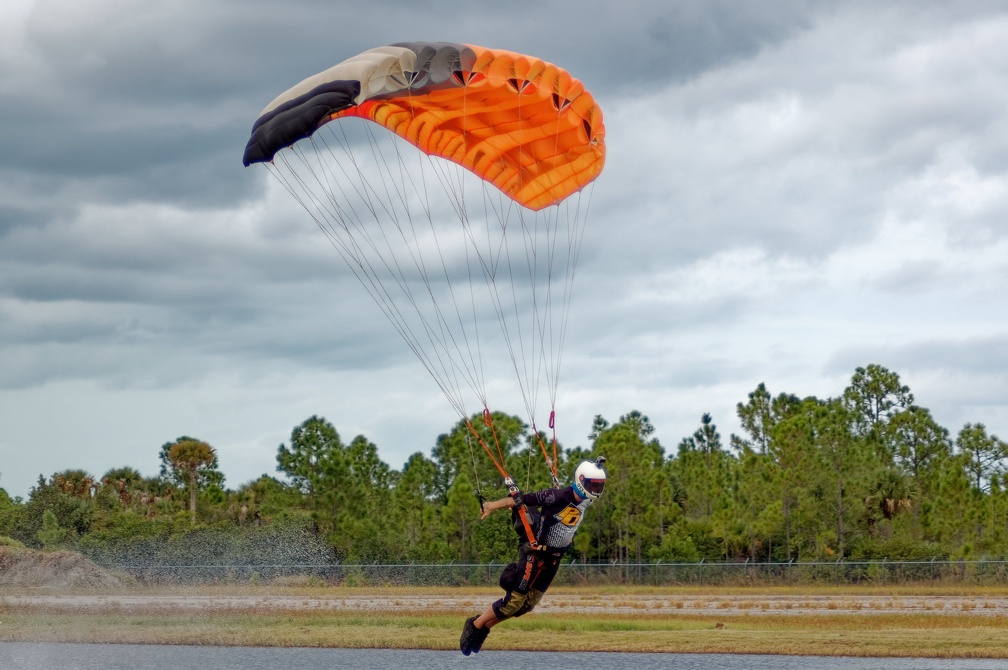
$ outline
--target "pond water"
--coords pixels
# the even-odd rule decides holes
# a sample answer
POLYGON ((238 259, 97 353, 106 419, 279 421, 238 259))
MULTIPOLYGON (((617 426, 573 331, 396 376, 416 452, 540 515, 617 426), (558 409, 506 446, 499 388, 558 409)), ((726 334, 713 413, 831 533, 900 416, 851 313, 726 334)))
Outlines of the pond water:
POLYGON ((0 667, 4 670, 181 670, 192 668, 220 670, 315 670, 336 668, 354 670, 397 668, 412 670, 439 670, 443 668, 465 668, 475 670, 495 670, 542 667, 624 670, 1003 670, 1008 664, 1003 660, 882 659, 872 658, 698 654, 578 653, 486 651, 466 658, 458 652, 374 649, 369 650, 139 645, 8 643, 0 643, 0 667))

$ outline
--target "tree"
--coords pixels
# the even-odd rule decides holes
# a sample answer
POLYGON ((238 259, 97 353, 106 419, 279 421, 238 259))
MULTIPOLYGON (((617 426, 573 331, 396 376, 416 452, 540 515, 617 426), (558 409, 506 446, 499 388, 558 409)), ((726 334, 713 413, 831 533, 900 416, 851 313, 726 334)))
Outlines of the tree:
POLYGON ((769 560, 773 559, 773 547, 783 548, 784 541, 783 497, 781 492, 782 472, 776 461, 767 454, 757 452, 747 448, 742 452, 732 493, 730 512, 743 527, 747 553, 751 560, 756 561, 762 553, 769 560))
POLYGON ((61 527, 55 514, 50 510, 44 510, 42 518, 42 524, 37 533, 37 539, 41 543, 42 547, 48 550, 54 550, 64 548, 74 535, 70 529, 61 527))
POLYGON ((779 484, 777 488, 780 497, 786 555, 789 560, 794 556, 801 559, 801 546, 815 546, 818 528, 812 528, 809 500, 809 492, 817 487, 818 470, 814 442, 815 431, 812 426, 812 417, 819 404, 818 398, 810 397, 802 401, 798 408, 785 419, 776 423, 771 429, 772 442, 775 446, 771 451, 779 470, 779 484))
POLYGON ((131 467, 126 466, 110 469, 103 474, 100 480, 100 486, 106 495, 113 496, 118 501, 120 509, 125 509, 131 505, 135 499, 142 496, 146 483, 145 479, 139 471, 131 467))
POLYGON ((871 469, 869 452, 865 440, 855 434, 852 428, 857 419, 844 403, 836 400, 828 400, 817 408, 814 427, 816 434, 815 442, 833 485, 837 552, 842 559, 849 539, 850 512, 853 507, 865 498, 864 491, 867 486, 865 481, 866 473, 871 469))
POLYGON ((927 409, 912 404, 904 411, 892 417, 888 426, 889 440, 895 447, 896 462, 902 470, 918 481, 926 479, 928 475, 940 462, 951 454, 951 444, 947 430, 936 423, 927 409))
MULTIPOLYGON (((1008 555, 1008 446, 981 423, 969 423, 953 436, 925 408, 909 403, 911 396, 895 375, 877 365, 858 370, 842 396, 825 400, 770 393, 762 382, 736 408, 742 428, 726 450, 710 413, 681 441, 674 457, 666 455, 647 416, 632 410, 614 423, 595 415, 588 445, 558 450, 558 477, 566 485, 580 460, 607 455, 608 485, 575 538, 575 559, 688 561, 724 559, 774 560, 836 558, 965 559, 1008 555)), ((186 436, 161 446, 161 476, 146 478, 129 465, 110 469, 99 480, 80 469, 64 469, 38 481, 25 502, 0 492, 0 535, 29 546, 73 549, 105 563, 159 560, 261 556, 267 564, 291 538, 309 535, 313 561, 497 561, 511 559, 516 536, 507 514, 478 523, 477 483, 489 498, 503 496, 502 479, 479 440, 495 452, 499 444, 506 468, 525 491, 551 485, 536 437, 519 417, 496 413, 488 426, 480 414, 454 424, 450 432, 439 436, 430 456, 415 452, 398 473, 380 460, 378 447, 361 434, 344 446, 336 429, 317 415, 300 424, 277 452, 277 477, 264 475, 232 492, 223 489, 215 458, 185 457, 181 443, 201 441, 186 436), (194 478, 189 464, 202 461, 194 478)))
POLYGON ((725 502, 730 474, 734 461, 722 446, 720 435, 709 413, 704 413, 701 418, 701 425, 692 435, 681 440, 673 465, 673 470, 684 490, 687 517, 693 519, 711 516, 717 507, 725 502))
POLYGON ((723 451, 720 435, 709 413, 704 413, 701 418, 701 426, 694 433, 692 439, 695 450, 704 454, 705 460, 708 467, 710 467, 715 454, 723 451))
MULTIPOLYGON (((351 442, 347 450, 351 478, 363 487, 365 495, 383 496, 389 491, 391 474, 391 468, 379 458, 377 446, 363 435, 358 435, 351 442)), ((383 504, 386 500, 377 500, 383 504)))
POLYGON ((785 420, 777 424, 773 431, 777 462, 781 469, 782 514, 789 558, 793 542, 797 544, 799 559, 803 548, 815 556, 838 554, 842 557, 851 539, 855 510, 863 509, 867 488, 867 475, 872 465, 871 454, 864 439, 860 438, 853 429, 853 414, 842 401, 834 399, 821 400, 810 396, 785 420))
POLYGON ((5 489, 0 488, 0 538, 11 535, 14 528, 17 522, 17 516, 23 510, 24 506, 20 504, 20 498, 16 501, 10 497, 5 489))
POLYGON ((748 404, 737 403, 737 414, 743 427, 752 439, 748 444, 754 447, 757 452, 765 455, 768 451, 770 439, 769 431, 773 423, 771 394, 767 391, 765 384, 761 382, 754 391, 748 394, 748 404))
POLYGON ((602 433, 605 430, 609 427, 609 422, 600 415, 596 415, 593 420, 593 424, 588 437, 589 441, 594 442, 602 433))
POLYGON ((893 467, 889 467, 875 471, 869 486, 868 495, 865 499, 865 510, 869 533, 872 537, 879 533, 887 539, 892 538, 892 522, 897 515, 911 509, 917 496, 913 482, 905 472, 893 467), (884 522, 881 532, 878 530, 879 514, 884 522))
POLYGON ((470 561, 473 547, 472 535, 478 518, 478 507, 472 495, 473 483, 466 472, 462 472, 453 482, 440 508, 445 536, 448 543, 452 548, 454 557, 459 561, 465 563, 470 561))
POLYGON ((913 404, 914 398, 908 387, 901 384, 898 374, 876 364, 871 364, 864 368, 857 368, 848 387, 844 391, 842 399, 844 405, 852 414, 855 432, 868 440, 879 453, 887 465, 891 464, 893 456, 892 448, 883 441, 884 427, 895 414, 913 404))
POLYGON ((802 402, 796 395, 782 393, 773 399, 762 381, 753 392, 749 393, 747 403, 737 403, 736 410, 739 420, 749 439, 744 439, 734 435, 731 436, 731 445, 740 453, 747 448, 762 454, 772 454, 774 449, 772 434, 774 426, 795 412, 802 402))
POLYGON ((240 486, 235 496, 249 506, 246 512, 246 522, 254 526, 258 526, 278 518, 288 520, 294 517, 299 517, 305 514, 302 510, 303 496, 300 490, 293 486, 285 483, 274 477, 264 474, 257 479, 240 486))
POLYGON ((315 511, 318 507, 318 496, 327 478, 331 476, 333 469, 341 465, 344 447, 335 428, 323 418, 313 415, 292 430, 289 447, 283 444, 279 445, 277 457, 277 471, 285 474, 294 486, 308 498, 309 506, 315 511))
POLYGON ((927 409, 913 405, 893 416, 887 427, 887 441, 894 446, 896 465, 911 478, 912 486, 918 497, 917 502, 913 506, 913 540, 918 539, 922 524, 928 521, 922 518, 922 511, 927 512, 934 508, 930 501, 938 489, 938 479, 941 469, 951 455, 952 446, 947 430, 936 423, 927 409))
MULTIPOLYGON (((502 459, 505 468, 519 486, 530 489, 538 488, 531 479, 532 472, 518 454, 522 445, 527 445, 527 426, 519 417, 493 412, 488 423, 482 414, 475 414, 468 420, 459 420, 450 433, 439 435, 432 453, 438 474, 437 480, 438 492, 443 501, 447 500, 448 493, 457 477, 464 473, 474 488, 483 491, 485 484, 492 482, 495 489, 503 479, 493 461, 502 459), (520 477, 528 471, 528 478, 520 477)), ((544 465, 536 470, 540 482, 545 469, 544 465)))
POLYGON ((337 527, 340 533, 350 538, 351 554, 359 558, 380 556, 386 558, 397 554, 401 548, 400 539, 391 532, 395 529, 388 519, 392 501, 392 470, 378 456, 377 446, 362 435, 357 435, 345 450, 346 473, 344 482, 340 483, 341 501, 352 503, 345 506, 337 527))
MULTIPOLYGON (((663 518, 669 518, 670 514, 667 508, 675 504, 668 490, 668 472, 664 462, 664 450, 653 436, 654 428, 649 419, 637 410, 620 417, 619 421, 610 426, 596 417, 596 426, 606 426, 599 431, 593 443, 591 456, 605 455, 608 476, 604 495, 592 507, 591 514, 596 517, 596 528, 601 524, 605 510, 614 528, 616 556, 624 560, 641 560, 650 546, 658 542, 663 518)), ((579 549, 585 550, 585 540, 580 540, 579 549)), ((597 533, 596 542, 601 539, 597 533)))
POLYGON ((429 558, 438 551, 432 548, 438 543, 435 538, 440 534, 434 501, 437 494, 437 472, 435 464, 421 453, 417 452, 412 454, 404 466, 393 491, 393 505, 396 512, 394 519, 405 544, 403 548, 406 558, 429 558))
POLYGON ((972 551, 970 540, 975 530, 976 512, 974 508, 976 498, 980 491, 972 485, 966 466, 967 457, 960 453, 950 457, 947 462, 947 467, 942 468, 937 479, 937 490, 934 503, 934 513, 929 533, 948 550, 951 557, 964 559, 969 558, 972 551))
POLYGON ((1008 445, 996 436, 987 434, 985 425, 981 423, 974 424, 967 423, 960 431, 955 442, 965 459, 964 464, 973 484, 977 490, 988 491, 992 478, 1005 471, 1005 462, 1008 457, 1008 445))
POLYGON ((58 483, 60 474, 56 473, 48 481, 40 475, 36 485, 30 492, 22 513, 18 514, 18 523, 11 531, 11 536, 30 546, 36 546, 41 541, 37 533, 44 528, 46 511, 52 513, 55 518, 56 526, 72 533, 60 541, 70 545, 79 537, 89 532, 95 522, 96 512, 93 500, 90 496, 84 497, 75 496, 65 491, 63 486, 58 483))
POLYGON ((72 497, 87 499, 92 497, 95 491, 96 485, 95 479, 91 474, 79 469, 68 469, 54 474, 52 478, 53 485, 64 493, 72 497))
POLYGON ((189 505, 191 521, 195 525, 196 517, 196 503, 197 493, 201 486, 209 482, 209 475, 217 468, 217 458, 215 450, 205 442, 190 438, 180 438, 175 442, 169 445, 167 456, 172 470, 175 477, 184 481, 189 491, 189 505))

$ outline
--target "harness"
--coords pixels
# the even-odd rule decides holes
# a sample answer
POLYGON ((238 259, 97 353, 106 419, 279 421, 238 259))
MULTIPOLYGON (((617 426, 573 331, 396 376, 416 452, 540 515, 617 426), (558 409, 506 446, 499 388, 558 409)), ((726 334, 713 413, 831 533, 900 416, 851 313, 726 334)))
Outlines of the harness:
POLYGON ((524 502, 521 491, 509 476, 505 476, 505 484, 508 488, 509 495, 515 503, 513 510, 513 524, 520 537, 524 536, 533 551, 540 551, 547 548, 539 544, 533 525, 540 526, 538 512, 527 506, 524 502), (534 515, 538 517, 533 521, 530 517, 534 515), (518 522, 514 521, 516 516, 518 522))

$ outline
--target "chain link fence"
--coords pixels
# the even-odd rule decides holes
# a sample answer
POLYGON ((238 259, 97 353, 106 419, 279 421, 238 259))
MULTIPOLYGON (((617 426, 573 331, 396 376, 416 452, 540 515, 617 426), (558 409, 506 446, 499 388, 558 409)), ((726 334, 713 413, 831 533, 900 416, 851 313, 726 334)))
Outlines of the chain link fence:
MULTIPOLYGON (((737 562, 655 563, 617 563, 565 562, 554 581, 555 585, 715 586, 866 585, 916 584, 990 586, 1008 584, 1008 560, 855 561, 763 563, 737 562)), ((495 586, 504 563, 395 564, 369 563, 365 564, 319 564, 177 565, 125 564, 109 566, 127 573, 145 583, 198 583, 243 582, 266 583, 281 580, 301 580, 330 585, 361 586, 495 586)))

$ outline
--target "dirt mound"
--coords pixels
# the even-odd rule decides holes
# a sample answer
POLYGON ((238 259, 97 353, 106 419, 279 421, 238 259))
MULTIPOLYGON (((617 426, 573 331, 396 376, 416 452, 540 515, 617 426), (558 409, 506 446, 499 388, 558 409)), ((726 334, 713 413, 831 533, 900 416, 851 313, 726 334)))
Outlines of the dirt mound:
POLYGON ((70 588, 113 588, 122 586, 120 579, 104 570, 91 561, 79 554, 67 551, 45 552, 0 546, 0 586, 70 588))

